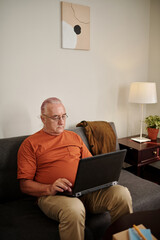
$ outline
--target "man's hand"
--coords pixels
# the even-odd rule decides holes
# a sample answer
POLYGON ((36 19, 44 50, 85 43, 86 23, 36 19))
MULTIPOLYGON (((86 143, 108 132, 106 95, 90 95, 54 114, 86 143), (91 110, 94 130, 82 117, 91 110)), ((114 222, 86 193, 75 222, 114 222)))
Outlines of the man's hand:
POLYGON ((50 193, 49 195, 54 195, 58 192, 62 192, 67 191, 71 192, 72 191, 71 186, 72 188, 72 183, 68 180, 65 178, 61 178, 57 179, 54 183, 50 185, 49 189, 50 193))

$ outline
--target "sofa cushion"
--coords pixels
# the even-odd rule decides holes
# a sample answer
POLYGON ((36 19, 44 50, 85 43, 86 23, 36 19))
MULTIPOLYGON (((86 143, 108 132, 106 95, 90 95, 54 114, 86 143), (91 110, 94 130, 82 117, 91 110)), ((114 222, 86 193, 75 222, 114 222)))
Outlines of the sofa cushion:
POLYGON ((13 239, 13 235, 14 236, 14 240, 25 240, 32 239, 47 240, 51 239, 56 240, 54 239, 59 239, 58 224, 56 221, 53 221, 45 216, 40 210, 33 199, 28 197, 28 198, 0 204, 0 230, 1 240, 8 240, 13 239))
MULTIPOLYGON (((47 240, 59 240, 58 222, 51 219, 44 215, 41 211, 36 203, 36 198, 30 197, 25 198, 0 204, 0 240, 12 240, 14 235, 14 240, 26 240, 30 239, 47 240)), ((109 213, 104 213, 102 214, 91 214, 87 215, 86 224, 85 235, 87 240, 100 239, 100 238, 110 223, 110 217, 109 213)))
POLYGON ((119 180, 119 184, 120 184, 127 187, 129 190, 131 194, 133 203, 133 210, 137 212, 138 211, 143 211, 149 210, 160 209, 160 185, 157 184, 141 178, 127 171, 122 169, 119 180))

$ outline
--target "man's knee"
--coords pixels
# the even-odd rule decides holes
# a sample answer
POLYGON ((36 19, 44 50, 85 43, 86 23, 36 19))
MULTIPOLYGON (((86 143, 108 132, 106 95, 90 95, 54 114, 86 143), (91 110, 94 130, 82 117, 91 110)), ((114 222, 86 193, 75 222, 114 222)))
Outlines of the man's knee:
POLYGON ((124 202, 132 202, 132 199, 129 191, 128 188, 125 187, 120 185, 116 185, 114 189, 115 194, 116 194, 119 199, 120 200, 124 202))
POLYGON ((85 222, 85 208, 82 202, 77 198, 73 199, 75 200, 72 199, 71 204, 67 206, 66 205, 63 209, 63 206, 59 214, 59 218, 61 221, 67 219, 68 221, 73 223, 74 221, 78 221, 82 222, 81 221, 85 222))
POLYGON ((116 204, 118 204, 125 209, 126 209, 126 212, 130 212, 130 214, 133 210, 132 209, 132 200, 131 195, 128 189, 128 188, 125 187, 120 185, 116 185, 113 189, 114 194, 114 198, 116 202, 116 204))
POLYGON ((133 212, 132 205, 132 199, 129 190, 125 187, 120 185, 116 185, 112 187, 112 201, 110 205, 110 212, 112 220, 112 222, 113 222, 121 216, 128 213, 132 213, 133 212))

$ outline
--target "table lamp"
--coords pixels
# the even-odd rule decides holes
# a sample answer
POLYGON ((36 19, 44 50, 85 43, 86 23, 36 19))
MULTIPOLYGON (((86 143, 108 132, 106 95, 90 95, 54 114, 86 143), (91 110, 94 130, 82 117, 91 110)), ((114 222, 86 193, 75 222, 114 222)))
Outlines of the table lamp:
POLYGON ((143 137, 142 136, 142 132, 143 114, 143 105, 146 104, 152 104, 157 102, 156 84, 157 83, 151 82, 133 82, 130 87, 129 98, 129 102, 134 103, 142 104, 141 105, 141 118, 140 131, 140 135, 141 136, 137 137, 131 139, 138 142, 144 142, 151 141, 150 139, 143 137))

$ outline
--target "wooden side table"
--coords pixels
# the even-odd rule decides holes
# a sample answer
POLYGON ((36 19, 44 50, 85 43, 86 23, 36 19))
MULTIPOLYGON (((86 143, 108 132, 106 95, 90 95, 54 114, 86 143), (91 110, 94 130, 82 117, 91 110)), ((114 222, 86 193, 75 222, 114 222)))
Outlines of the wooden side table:
POLYGON ((160 138, 159 138, 155 141, 147 142, 143 143, 139 143, 132 140, 131 139, 132 137, 136 137, 135 136, 131 136, 129 137, 118 139, 118 140, 120 147, 120 149, 127 149, 127 153, 126 155, 125 162, 126 162, 137 167, 137 175, 141 176, 140 175, 140 170, 141 166, 142 166, 158 161, 160 161, 160 138))

